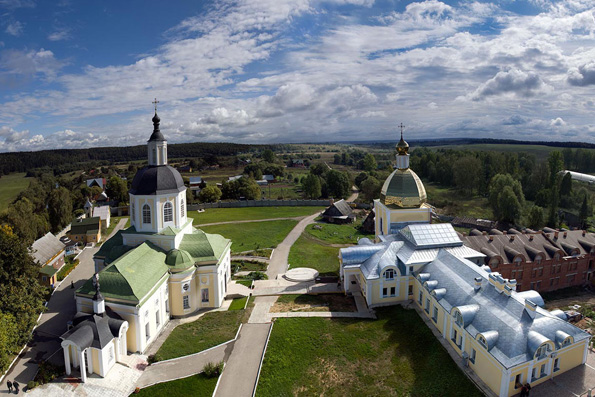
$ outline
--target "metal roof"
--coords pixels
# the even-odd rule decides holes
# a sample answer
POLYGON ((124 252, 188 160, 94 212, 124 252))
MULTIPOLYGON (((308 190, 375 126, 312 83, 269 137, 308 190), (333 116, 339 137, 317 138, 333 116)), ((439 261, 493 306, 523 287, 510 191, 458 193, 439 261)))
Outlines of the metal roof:
POLYGON ((410 224, 399 231, 401 235, 416 247, 432 248, 437 247, 461 246, 464 245, 454 229, 451 224, 447 223, 439 224, 427 224, 410 224))
POLYGON ((39 239, 34 242, 31 247, 31 254, 36 261, 42 265, 44 265, 54 257, 64 250, 65 245, 56 237, 52 233, 48 232, 48 233, 39 239))
POLYGON ((130 191, 130 194, 137 195, 152 195, 168 193, 175 193, 180 192, 186 189, 184 182, 179 172, 169 165, 161 165, 159 166, 147 166, 139 170, 134 177, 130 191))

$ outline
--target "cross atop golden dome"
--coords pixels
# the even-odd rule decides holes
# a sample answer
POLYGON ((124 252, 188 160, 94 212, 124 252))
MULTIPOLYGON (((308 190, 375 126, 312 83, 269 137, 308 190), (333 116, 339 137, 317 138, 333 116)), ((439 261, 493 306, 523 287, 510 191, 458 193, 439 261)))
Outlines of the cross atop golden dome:
POLYGON ((401 138, 400 140, 396 146, 396 148, 398 155, 404 155, 408 154, 409 147, 408 143, 404 140, 403 135, 403 131, 404 125, 401 123, 399 126, 401 130, 401 138))

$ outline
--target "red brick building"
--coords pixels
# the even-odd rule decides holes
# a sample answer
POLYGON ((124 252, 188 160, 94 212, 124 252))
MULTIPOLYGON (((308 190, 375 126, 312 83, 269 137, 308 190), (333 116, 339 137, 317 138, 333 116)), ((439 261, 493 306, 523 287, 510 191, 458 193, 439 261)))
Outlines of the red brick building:
POLYGON ((592 282, 592 274, 594 270, 595 252, 595 235, 581 230, 567 231, 559 231, 545 227, 543 231, 524 233, 511 229, 507 232, 493 230, 487 233, 473 229, 468 236, 461 237, 464 244, 486 255, 485 262, 492 270, 501 273, 502 277, 517 280, 517 291, 531 290, 542 291, 551 291, 567 287, 585 285, 592 282))

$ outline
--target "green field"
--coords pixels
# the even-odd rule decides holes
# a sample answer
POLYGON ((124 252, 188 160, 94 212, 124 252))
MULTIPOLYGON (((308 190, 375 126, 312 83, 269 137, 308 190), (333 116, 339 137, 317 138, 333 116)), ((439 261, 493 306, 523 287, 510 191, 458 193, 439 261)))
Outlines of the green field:
POLYGON ((414 311, 396 306, 376 309, 379 320, 308 318, 279 318, 274 324, 264 360, 256 394, 258 396, 307 396, 314 395, 337 396, 460 396, 473 397, 482 395, 468 378, 462 373, 436 338, 414 311))
POLYGON ((232 253, 249 251, 261 248, 275 248, 299 222, 295 220, 279 220, 274 221, 257 222, 236 224, 226 224, 200 227, 204 232, 213 234, 220 234, 232 240, 232 253))
POLYGON ((356 223, 343 225, 331 224, 321 222, 307 226, 306 231, 308 234, 327 243, 334 244, 356 244, 359 239, 363 237, 374 238, 374 234, 368 234, 364 233, 360 230, 361 222, 359 219, 356 223))
POLYGON ((1 212, 8 208, 8 205, 13 202, 20 192, 24 190, 28 187, 29 183, 32 178, 26 178, 24 173, 13 173, 15 174, 3 175, 0 179, 0 212, 1 212))
POLYGON ((194 218, 194 226, 198 225, 211 223, 236 221, 245 220, 255 220, 281 218, 297 217, 310 215, 325 209, 325 207, 317 207, 302 206, 298 207, 258 207, 236 208, 219 208, 207 209, 201 213, 194 211, 189 211, 188 216, 194 218))
POLYGON ((299 237, 290 250, 288 261, 291 268, 302 267, 307 267, 316 269, 322 275, 339 275, 339 260, 338 258, 339 248, 322 244, 304 233, 299 237))
POLYGON ((493 213, 487 199, 488 198, 475 196, 470 198, 462 195, 453 188, 446 188, 436 184, 424 182, 428 198, 428 203, 435 206, 440 209, 444 215, 459 216, 467 216, 484 219, 493 219, 493 213))
POLYGON ((178 325, 172 332, 159 349, 155 355, 156 361, 160 361, 196 353, 218 345, 234 338, 240 325, 243 320, 245 315, 249 316, 249 310, 243 310, 243 304, 241 310, 211 312, 207 313, 194 322, 178 325))
POLYGON ((211 396, 215 389, 218 378, 207 378, 204 374, 200 373, 189 377, 167 382, 157 384, 140 390, 139 394, 132 394, 136 396, 157 397, 172 397, 203 396, 211 396))

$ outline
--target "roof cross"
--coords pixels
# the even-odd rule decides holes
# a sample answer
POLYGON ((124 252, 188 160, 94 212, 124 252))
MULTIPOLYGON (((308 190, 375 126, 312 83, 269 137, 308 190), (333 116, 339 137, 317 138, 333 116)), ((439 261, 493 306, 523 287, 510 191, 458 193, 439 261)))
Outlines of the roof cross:
POLYGON ((401 139, 403 139, 403 130, 405 126, 403 124, 402 122, 400 125, 397 126, 401 129, 401 139))
POLYGON ((154 104, 155 108, 155 114, 157 111, 157 104, 160 102, 155 98, 153 102, 152 103, 154 104))

